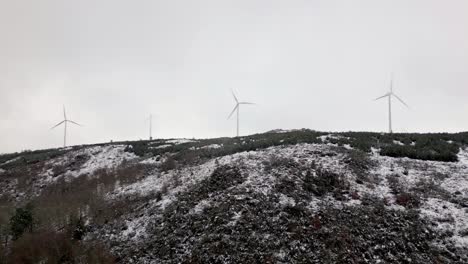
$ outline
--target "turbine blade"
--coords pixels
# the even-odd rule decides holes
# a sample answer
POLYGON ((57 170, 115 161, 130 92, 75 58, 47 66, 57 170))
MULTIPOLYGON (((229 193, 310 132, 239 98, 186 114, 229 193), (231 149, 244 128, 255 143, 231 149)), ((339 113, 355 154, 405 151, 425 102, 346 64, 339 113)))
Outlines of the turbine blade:
POLYGON ((239 104, 250 105, 257 105, 255 103, 247 102, 239 102, 239 104))
POLYGON ((394 96, 403 104, 408 108, 409 108, 409 105, 407 104, 399 97, 394 93, 392 95, 394 96))
POLYGON ((64 120, 67 120, 65 107, 63 104, 63 110, 64 120))
POLYGON ((233 110, 228 117, 229 120, 235 112, 239 106, 239 104, 236 104, 235 108, 233 110))
POLYGON ((69 122, 79 126, 83 126, 82 125, 75 122, 71 120, 66 120, 69 122))
POLYGON ((52 126, 51 130, 59 126, 65 122, 67 121, 65 120, 62 121, 53 127, 52 126))
POLYGON ((238 103, 239 103, 238 99, 235 94, 233 90, 231 89, 232 94, 237 104, 238 103))
POLYGON ((390 93, 388 93, 384 95, 375 99, 375 101, 379 100, 386 97, 390 96, 390 93))

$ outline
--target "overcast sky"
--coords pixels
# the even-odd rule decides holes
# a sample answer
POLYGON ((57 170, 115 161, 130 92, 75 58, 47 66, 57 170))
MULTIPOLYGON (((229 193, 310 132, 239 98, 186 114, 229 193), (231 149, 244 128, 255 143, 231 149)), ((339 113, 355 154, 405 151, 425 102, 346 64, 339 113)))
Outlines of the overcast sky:
POLYGON ((241 135, 280 129, 307 128, 324 131, 387 131, 387 101, 372 101, 388 91, 391 71, 395 75, 394 89, 412 108, 394 102, 394 130, 400 132, 452 132, 468 130, 468 0, 287 0, 184 1, 132 0, 0 0, 0 153, 62 146, 63 128, 49 129, 63 119, 62 104, 66 104, 68 117, 85 126, 69 128, 69 144, 82 144, 111 141, 147 139, 149 126, 145 121, 150 112, 154 114, 154 137, 173 138, 179 137, 198 138, 234 136, 236 119, 226 120, 235 103, 229 89, 234 89, 241 100, 257 102, 257 106, 241 107, 241 135))

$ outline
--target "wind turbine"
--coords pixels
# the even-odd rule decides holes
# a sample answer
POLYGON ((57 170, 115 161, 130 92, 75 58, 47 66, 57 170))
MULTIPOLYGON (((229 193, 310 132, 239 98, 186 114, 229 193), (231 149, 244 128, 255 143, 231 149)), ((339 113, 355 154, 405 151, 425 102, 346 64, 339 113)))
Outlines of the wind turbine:
POLYGON ((240 102, 236 96, 233 90, 231 90, 233 97, 236 103, 236 104, 233 110, 229 116, 228 118, 229 120, 236 111, 237 111, 237 137, 239 137, 239 115, 240 105, 255 105, 255 103, 245 102, 240 102))
POLYGON ((397 95, 393 92, 393 73, 392 75, 390 85, 390 91, 386 94, 382 96, 375 99, 375 101, 388 97, 389 115, 389 133, 393 133, 392 126, 392 97, 394 97, 398 100, 404 105, 409 108, 409 106, 397 95))
POLYGON ((153 116, 151 113, 148 119, 145 120, 148 121, 149 119, 149 140, 152 140, 152 122, 153 116))
POLYGON ((67 129, 67 124, 70 123, 80 126, 83 126, 71 120, 67 119, 65 107, 64 105, 63 108, 64 120, 59 123, 55 126, 50 129, 53 129, 61 125, 62 124, 64 124, 64 148, 66 147, 67 129))

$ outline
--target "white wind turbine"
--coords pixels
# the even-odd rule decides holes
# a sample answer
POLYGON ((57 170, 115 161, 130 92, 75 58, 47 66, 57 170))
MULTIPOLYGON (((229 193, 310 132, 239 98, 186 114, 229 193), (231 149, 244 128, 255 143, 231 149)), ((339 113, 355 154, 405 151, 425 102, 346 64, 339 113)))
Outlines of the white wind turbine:
POLYGON ((409 108, 409 106, 397 95, 393 92, 393 74, 392 74, 390 86, 390 91, 386 94, 382 96, 375 99, 375 101, 388 97, 389 117, 389 133, 393 133, 392 126, 392 97, 394 97, 398 100, 404 105, 409 108))
POLYGON ((236 104, 233 110, 229 116, 228 119, 230 119, 234 113, 235 112, 237 111, 237 137, 239 137, 239 115, 240 105, 255 105, 255 103, 245 102, 239 102, 239 101, 235 94, 233 90, 231 90, 233 97, 236 102, 236 104))
POLYGON ((152 124, 153 116, 151 113, 148 119, 145 120, 148 121, 149 119, 149 140, 152 140, 152 124))
POLYGON ((55 126, 50 129, 53 129, 61 125, 62 124, 64 124, 64 148, 66 147, 67 129, 67 124, 70 123, 80 126, 83 126, 71 120, 67 119, 65 107, 64 105, 63 108, 64 120, 59 123, 55 126))

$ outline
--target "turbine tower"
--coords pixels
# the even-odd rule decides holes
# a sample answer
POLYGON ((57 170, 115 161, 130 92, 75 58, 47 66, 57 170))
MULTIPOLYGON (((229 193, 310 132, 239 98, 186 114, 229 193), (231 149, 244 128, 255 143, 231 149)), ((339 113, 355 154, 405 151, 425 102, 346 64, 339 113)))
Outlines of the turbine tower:
POLYGON ((398 100, 404 105, 409 108, 409 106, 397 95, 393 92, 393 73, 392 75, 390 85, 390 91, 386 94, 382 96, 375 99, 375 101, 388 97, 389 117, 389 133, 393 133, 392 124, 392 97, 394 97, 398 100))
POLYGON ((233 110, 229 116, 228 118, 229 120, 236 111, 237 113, 237 137, 239 137, 239 119, 240 105, 254 105, 254 103, 246 102, 240 102, 236 96, 233 90, 231 90, 234 99, 236 103, 236 104, 233 110))
POLYGON ((149 119, 149 139, 151 142, 152 138, 152 122, 153 116, 151 113, 148 119, 145 119, 148 121, 149 119))
POLYGON ((66 147, 67 131, 67 124, 70 123, 80 126, 83 126, 71 120, 67 119, 66 113, 65 106, 63 106, 63 110, 64 120, 59 123, 55 126, 50 129, 53 129, 61 125, 62 124, 64 124, 64 148, 66 147))

